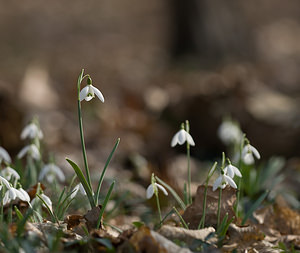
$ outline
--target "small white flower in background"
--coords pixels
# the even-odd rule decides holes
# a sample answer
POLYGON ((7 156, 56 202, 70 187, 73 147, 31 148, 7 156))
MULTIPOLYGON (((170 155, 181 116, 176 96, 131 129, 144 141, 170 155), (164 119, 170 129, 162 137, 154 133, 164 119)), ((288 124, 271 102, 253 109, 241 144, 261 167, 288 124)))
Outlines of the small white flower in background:
POLYGON ((43 138, 43 134, 39 127, 36 123, 32 122, 26 126, 25 127, 21 133, 21 139, 23 140, 27 138, 31 139, 35 139, 36 138, 41 139, 43 138))
POLYGON ((91 84, 89 84, 80 91, 80 101, 84 100, 89 101, 95 97, 95 94, 104 104, 104 97, 100 91, 100 90, 95 87, 91 84))
POLYGON ((148 187, 146 191, 146 195, 147 199, 153 198, 152 197, 153 195, 158 193, 158 189, 160 189, 167 197, 168 193, 165 188, 161 185, 157 183, 151 183, 148 187))
POLYGON ((214 192, 217 188, 221 187, 220 188, 224 189, 228 184, 234 188, 235 188, 236 190, 237 186, 231 177, 225 174, 225 170, 223 175, 221 172, 221 174, 215 181, 213 185, 213 190, 214 192))
POLYGON ((243 134, 239 127, 237 123, 235 123, 230 120, 226 120, 222 122, 218 129, 218 135, 222 142, 227 145, 231 144, 238 143, 242 140, 243 134))
POLYGON ((42 169, 39 176, 39 180, 41 180, 45 178, 49 183, 51 183, 55 180, 56 176, 57 176, 60 181, 63 182, 65 181, 65 176, 63 172, 58 166, 53 163, 48 163, 50 164, 45 165, 42 169))
MULTIPOLYGON (((40 195, 42 199, 43 199, 50 209, 52 212, 52 202, 50 198, 43 193, 41 194, 40 195)), ((31 204, 33 207, 35 203, 37 201, 38 201, 42 202, 37 196, 36 197, 32 199, 31 204)), ((43 202, 43 205, 45 208, 46 206, 44 204, 43 202)))
POLYGON ((234 178, 235 175, 239 177, 242 177, 241 173, 238 168, 234 166, 231 164, 227 165, 224 169, 225 175, 226 173, 229 177, 234 178))
POLYGON ((257 149, 251 145, 249 144, 248 144, 243 148, 242 153, 242 159, 245 164, 250 165, 254 163, 254 157, 257 157, 255 158, 260 159, 260 155, 257 149))
POLYGON ((1 164, 3 160, 4 161, 8 163, 11 163, 11 158, 9 154, 8 153, 4 148, 0 147, 0 162, 1 164))
POLYGON ((188 132, 183 129, 181 129, 176 133, 172 139, 171 143, 171 147, 173 147, 177 145, 177 144, 181 145, 185 143, 186 141, 192 146, 196 145, 192 137, 188 132))
POLYGON ((86 195, 87 195, 82 184, 80 183, 78 184, 73 188, 71 196, 70 196, 72 200, 75 196, 76 196, 78 192, 81 192, 81 194, 86 195))
POLYGON ((36 145, 32 144, 26 146, 18 153, 17 157, 20 159, 26 154, 30 155, 33 159, 38 160, 40 159, 40 154, 39 150, 36 145))
POLYGON ((10 178, 16 178, 14 179, 18 180, 20 179, 20 175, 12 168, 8 166, 7 167, 0 171, 0 175, 7 179, 8 181, 12 179, 10 178))

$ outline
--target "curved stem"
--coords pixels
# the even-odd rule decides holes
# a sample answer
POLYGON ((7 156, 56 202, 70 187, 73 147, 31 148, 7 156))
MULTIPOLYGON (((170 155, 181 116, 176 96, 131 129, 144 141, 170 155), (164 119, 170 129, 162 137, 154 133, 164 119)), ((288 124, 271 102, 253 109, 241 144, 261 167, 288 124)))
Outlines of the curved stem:
POLYGON ((217 216, 217 229, 219 228, 220 222, 221 205, 222 190, 222 189, 220 186, 219 193, 218 205, 217 216))
POLYGON ((80 92, 80 86, 82 81, 87 75, 83 76, 84 70, 83 68, 79 76, 77 84, 78 90, 78 114, 79 124, 81 143, 83 156, 85 169, 87 180, 87 182, 90 188, 92 189, 91 181, 90 176, 88 165, 87 157, 86 153, 84 137, 83 130, 82 115, 81 111, 80 92))
POLYGON ((158 194, 155 194, 156 198, 157 206, 159 214, 160 222, 161 224, 162 220, 162 217, 161 212, 159 199, 158 194))

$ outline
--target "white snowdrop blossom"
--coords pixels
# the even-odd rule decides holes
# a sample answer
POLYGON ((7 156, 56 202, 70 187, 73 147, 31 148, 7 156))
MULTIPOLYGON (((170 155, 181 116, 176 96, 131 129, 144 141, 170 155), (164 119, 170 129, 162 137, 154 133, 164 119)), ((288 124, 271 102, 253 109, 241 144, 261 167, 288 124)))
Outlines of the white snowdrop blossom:
POLYGON ((0 162, 1 164, 3 160, 4 161, 8 163, 11 163, 11 158, 7 151, 2 147, 0 147, 0 162))
POLYGON ((30 199, 30 198, 27 192, 22 189, 17 189, 13 187, 9 187, 4 196, 3 201, 3 205, 5 205, 9 203, 17 198, 18 198, 23 201, 25 201, 29 203, 30 199))
POLYGON ((255 158, 260 159, 260 155, 257 149, 251 145, 249 144, 248 144, 243 148, 242 153, 242 159, 245 164, 250 165, 254 163, 254 157, 257 157, 255 158))
POLYGON ((17 180, 21 179, 20 178, 20 176, 17 171, 16 171, 12 168, 8 166, 7 167, 0 171, 0 175, 7 179, 8 181, 12 179, 10 178, 15 178, 17 180))
POLYGON ((25 126, 25 127, 21 133, 21 139, 23 140, 27 138, 31 139, 35 139, 36 138, 41 139, 43 138, 43 134, 41 130, 38 126, 38 125, 33 122, 25 126))
POLYGON ((242 177, 242 175, 238 168, 234 166, 231 164, 227 165, 224 169, 225 175, 226 173, 229 177, 234 178, 235 175, 239 177, 242 177))
POLYGON ((214 192, 217 188, 221 187, 220 188, 224 189, 228 184, 234 188, 236 189, 237 187, 236 183, 235 183, 231 177, 225 174, 225 171, 223 175, 221 172, 221 174, 215 181, 213 185, 213 190, 214 192))
POLYGON ((62 182, 66 181, 65 180, 65 176, 63 172, 58 166, 53 163, 48 163, 50 164, 46 164, 42 169, 39 176, 39 180, 43 180, 44 178, 50 183, 52 183, 55 179, 56 177, 62 182))
POLYGON ((100 90, 95 87, 91 84, 89 84, 81 90, 79 96, 80 94, 80 101, 84 100, 89 101, 95 97, 95 94, 104 104, 104 97, 100 91, 100 90))
POLYGON ((183 129, 181 129, 176 133, 172 139, 171 143, 171 147, 173 147, 177 145, 177 144, 181 145, 185 143, 186 141, 192 146, 196 145, 192 137, 188 132, 183 129))
POLYGON ((87 195, 82 184, 80 183, 76 185, 73 189, 71 196, 70 196, 72 200, 75 196, 76 196, 79 191, 82 195, 87 195))
MULTIPOLYGON (((50 198, 43 193, 39 195, 41 196, 40 197, 43 199, 50 209, 52 212, 52 202, 50 198)), ((33 206, 35 205, 36 201, 40 201, 41 203, 41 200, 37 197, 36 197, 32 199, 31 204, 33 206)), ((43 202, 43 206, 46 207, 44 203, 43 202)))
POLYGON ((8 190, 11 186, 9 182, 8 183, 7 179, 3 178, 5 177, 0 176, 0 181, 1 185, 5 185, 5 186, 8 190))
POLYGON ((158 192, 158 189, 160 189, 167 197, 168 193, 165 188, 161 185, 157 183, 151 183, 148 187, 146 191, 146 195, 147 199, 153 198, 151 197, 158 192))
POLYGON ((218 135, 224 144, 228 145, 234 143, 238 143, 242 140, 243 134, 238 125, 232 121, 226 120, 225 122, 224 120, 218 129, 218 135))
POLYGON ((30 155, 33 159, 38 160, 40 159, 40 154, 39 150, 36 145, 32 144, 26 146, 18 153, 17 157, 20 159, 26 154, 30 155))

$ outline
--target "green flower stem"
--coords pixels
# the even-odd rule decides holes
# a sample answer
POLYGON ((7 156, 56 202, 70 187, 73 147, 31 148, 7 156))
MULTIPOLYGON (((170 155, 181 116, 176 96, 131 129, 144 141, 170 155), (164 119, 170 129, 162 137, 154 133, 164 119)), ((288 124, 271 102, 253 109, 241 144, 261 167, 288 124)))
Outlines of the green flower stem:
POLYGON ((221 205, 222 190, 222 189, 220 186, 219 193, 218 205, 217 216, 217 228, 219 228, 220 222, 221 205))
POLYGON ((83 77, 84 70, 83 68, 78 78, 77 86, 78 88, 78 113, 79 125, 81 142, 83 157, 84 161, 85 169, 87 180, 87 182, 90 188, 92 189, 91 181, 90 176, 88 165, 87 157, 86 153, 84 137, 83 130, 82 115, 81 111, 80 92, 80 87, 82 80, 88 75, 84 76, 83 77))
POLYGON ((157 204, 158 212, 159 212, 160 224, 161 226, 162 221, 162 217, 161 213, 160 204, 159 200, 158 193, 155 193, 156 200, 157 204))
POLYGON ((179 212, 176 208, 177 207, 173 207, 173 209, 179 218, 181 222, 185 229, 189 229, 188 225, 187 224, 184 220, 180 213, 179 212))
MULTIPOLYGON (((240 193, 241 195, 241 189, 242 181, 240 177, 238 180, 237 189, 237 193, 236 198, 237 196, 236 203, 234 210, 236 214, 237 217, 239 217, 238 211, 240 198, 241 198, 240 193)), ((242 152, 244 145, 245 139, 245 135, 244 133, 240 147, 239 154, 239 163, 238 167, 242 173, 242 152)))
MULTIPOLYGON (((187 152, 187 159, 188 175, 188 203, 186 204, 192 204, 191 187, 191 176, 190 159, 190 145, 188 141, 186 141, 187 145, 186 144, 187 152)), ((187 132, 189 133, 189 123, 187 119, 186 122, 185 127, 187 132)))

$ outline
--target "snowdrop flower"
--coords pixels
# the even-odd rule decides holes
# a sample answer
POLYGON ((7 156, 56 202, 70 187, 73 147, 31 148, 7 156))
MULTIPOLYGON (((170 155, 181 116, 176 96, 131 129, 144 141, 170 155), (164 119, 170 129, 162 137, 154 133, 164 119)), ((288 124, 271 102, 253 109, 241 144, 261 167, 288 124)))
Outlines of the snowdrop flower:
POLYGON ((57 176, 60 181, 63 182, 65 181, 65 176, 61 169, 53 163, 48 163, 50 164, 45 165, 42 169, 39 176, 39 180, 41 180, 45 178, 49 183, 52 183, 54 180, 56 176, 57 176))
POLYGON ((17 171, 16 171, 12 168, 7 166, 6 168, 0 171, 0 175, 7 179, 8 181, 12 179, 10 178, 15 178, 17 180, 21 179, 20 178, 20 176, 17 171))
POLYGON ((242 153, 242 160, 243 160, 245 164, 250 165, 254 163, 254 157, 257 157, 255 158, 260 159, 260 155, 257 149, 251 145, 249 144, 248 144, 243 148, 242 153))
POLYGON ((87 86, 83 88, 80 92, 80 101, 84 100, 89 101, 95 97, 95 94, 104 104, 104 98, 102 94, 99 89, 98 89, 91 84, 88 84, 87 86))
POLYGON ((42 132, 36 123, 32 122, 26 126, 21 133, 21 139, 23 140, 27 138, 31 139, 35 139, 36 138, 41 139, 43 138, 43 134, 42 132))
POLYGON ((70 197, 71 197, 72 200, 77 194, 79 190, 81 193, 81 194, 86 195, 87 195, 82 184, 80 183, 78 184, 74 187, 74 188, 70 197))
POLYGON ((8 190, 11 186, 9 182, 8 183, 7 179, 3 178, 5 177, 0 176, 0 181, 1 185, 5 185, 5 186, 8 190))
POLYGON ((221 187, 220 188, 224 189, 227 185, 228 184, 234 188, 235 188, 236 190, 237 186, 231 177, 225 174, 225 171, 221 173, 221 174, 216 180, 213 185, 213 190, 214 192, 217 188, 221 187))
MULTIPOLYGON (((43 193, 39 195, 41 196, 40 197, 43 199, 50 209, 52 212, 52 202, 50 198, 43 193)), ((42 201, 37 197, 36 197, 31 201, 31 205, 34 206, 37 200, 38 201, 42 201)), ((43 206, 46 207, 44 203, 43 202, 43 206)))
POLYGON ((4 148, 0 147, 0 164, 3 160, 4 161, 8 163, 11 163, 11 158, 9 154, 8 153, 4 148))
POLYGON ((18 153, 17 157, 20 159, 26 154, 30 155, 33 159, 38 160, 40 159, 40 154, 38 149, 36 145, 32 144, 26 146, 18 153))
POLYGON ((153 198, 152 197, 153 195, 158 193, 158 189, 160 189, 167 197, 168 193, 165 188, 161 185, 157 183, 151 183, 148 187, 146 191, 146 195, 147 199, 153 198))
POLYGON ((239 143, 241 140, 243 136, 243 134, 238 125, 238 124, 228 120, 225 121, 224 120, 218 129, 218 135, 224 144, 228 145, 234 143, 239 143))
POLYGON ((234 178, 235 175, 239 177, 242 177, 241 173, 238 168, 234 166, 231 164, 227 165, 224 169, 224 173, 228 175, 229 177, 234 178))
POLYGON ((22 189, 22 191, 13 187, 9 187, 4 196, 3 201, 3 205, 5 205, 9 203, 17 198, 18 198, 23 201, 25 201, 29 203, 30 199, 30 198, 27 192, 22 189))
POLYGON ((193 146, 195 145, 194 141, 192 137, 188 132, 183 129, 181 129, 176 133, 172 139, 171 143, 171 147, 173 147, 177 145, 177 144, 181 145, 185 143, 186 141, 192 146, 193 146))

